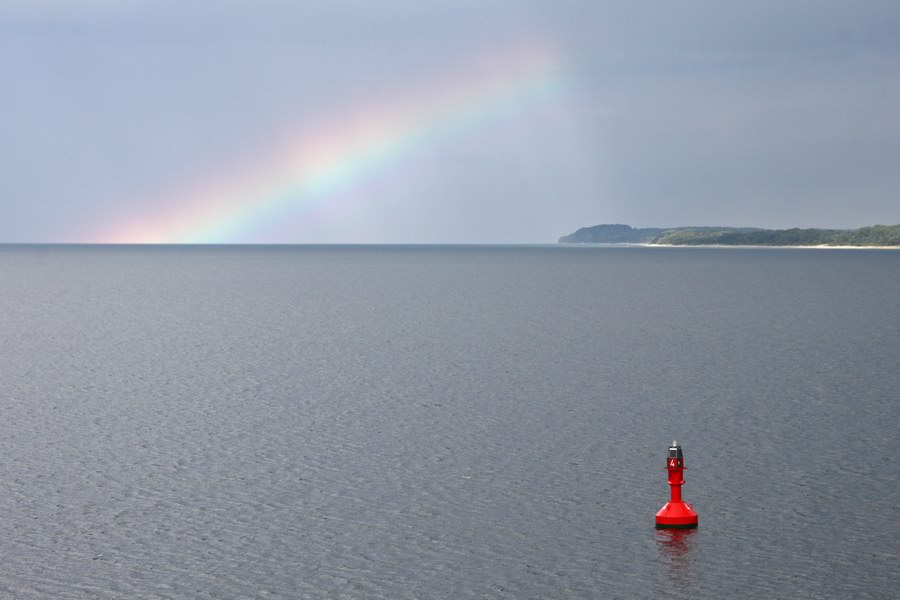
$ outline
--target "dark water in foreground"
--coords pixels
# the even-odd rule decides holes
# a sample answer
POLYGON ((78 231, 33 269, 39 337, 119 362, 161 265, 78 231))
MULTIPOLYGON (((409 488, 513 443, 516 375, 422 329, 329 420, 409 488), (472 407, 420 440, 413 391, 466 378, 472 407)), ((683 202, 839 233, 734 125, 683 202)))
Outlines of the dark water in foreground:
POLYGON ((0 247, 0 598, 892 598, 900 581, 900 252, 743 249, 336 247, 163 248, 0 247), (701 515, 695 532, 656 532, 652 517, 668 496, 663 468, 666 447, 675 437, 684 446, 687 465, 685 495, 701 515))

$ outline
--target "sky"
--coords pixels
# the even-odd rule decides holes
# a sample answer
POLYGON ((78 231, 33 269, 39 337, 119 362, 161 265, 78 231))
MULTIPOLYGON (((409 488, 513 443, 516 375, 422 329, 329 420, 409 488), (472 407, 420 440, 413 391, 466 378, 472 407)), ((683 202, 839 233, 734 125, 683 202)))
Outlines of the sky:
POLYGON ((636 227, 721 226, 854 228, 900 221, 900 1, 816 1, 398 0, 153 0, 0 0, 0 243, 550 243, 582 226, 622 222, 636 227))

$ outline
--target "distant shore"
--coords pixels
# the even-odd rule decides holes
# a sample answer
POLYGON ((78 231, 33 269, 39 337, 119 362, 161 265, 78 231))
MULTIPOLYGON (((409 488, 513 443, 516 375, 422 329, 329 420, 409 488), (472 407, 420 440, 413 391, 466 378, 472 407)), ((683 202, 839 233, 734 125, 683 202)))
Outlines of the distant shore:
POLYGON ((633 244, 639 246, 659 248, 725 248, 770 249, 824 249, 847 250, 900 250, 900 245, 894 246, 876 246, 826 245, 745 245, 723 244, 699 244, 695 245, 679 244, 660 244, 649 243, 645 244, 633 244))
POLYGON ((559 242, 559 244, 570 246, 632 247, 655 248, 676 248, 695 249, 699 248, 728 249, 797 249, 850 250, 900 250, 900 245, 884 246, 852 246, 846 245, 842 246, 830 245, 757 245, 715 244, 668 244, 625 242, 559 242))
POLYGON ((575 244, 579 243, 598 244, 627 244, 656 246, 715 247, 779 247, 853 249, 900 248, 900 225, 875 225, 852 230, 820 229, 816 228, 776 230, 754 228, 720 227, 635 228, 622 224, 603 224, 578 229, 574 233, 560 237, 558 243, 575 244))

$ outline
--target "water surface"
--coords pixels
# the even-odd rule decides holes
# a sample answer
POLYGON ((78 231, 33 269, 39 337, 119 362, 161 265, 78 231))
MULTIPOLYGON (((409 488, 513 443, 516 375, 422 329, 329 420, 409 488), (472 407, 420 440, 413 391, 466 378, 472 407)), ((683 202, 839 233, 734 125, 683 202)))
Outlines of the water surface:
POLYGON ((0 596, 27 598, 760 598, 889 598, 900 579, 897 507, 900 485, 897 396, 900 388, 900 251, 545 247, 113 247, 0 246, 0 551, 0 596), (684 445, 687 467, 684 495, 700 513, 700 529, 690 532, 655 531, 652 517, 667 498, 663 458, 673 437, 684 445))

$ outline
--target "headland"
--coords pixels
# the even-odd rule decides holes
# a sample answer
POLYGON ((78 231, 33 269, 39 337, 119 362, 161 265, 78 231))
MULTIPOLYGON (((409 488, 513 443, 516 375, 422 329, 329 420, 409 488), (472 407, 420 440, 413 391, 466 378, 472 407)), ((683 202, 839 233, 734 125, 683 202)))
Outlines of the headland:
POLYGON ((839 248, 900 248, 900 225, 875 225, 852 230, 801 228, 778 230, 754 228, 718 227, 636 228, 621 224, 602 224, 579 229, 571 234, 559 238, 559 243, 575 244, 579 243, 644 245, 657 246, 726 246, 771 247, 839 248))

